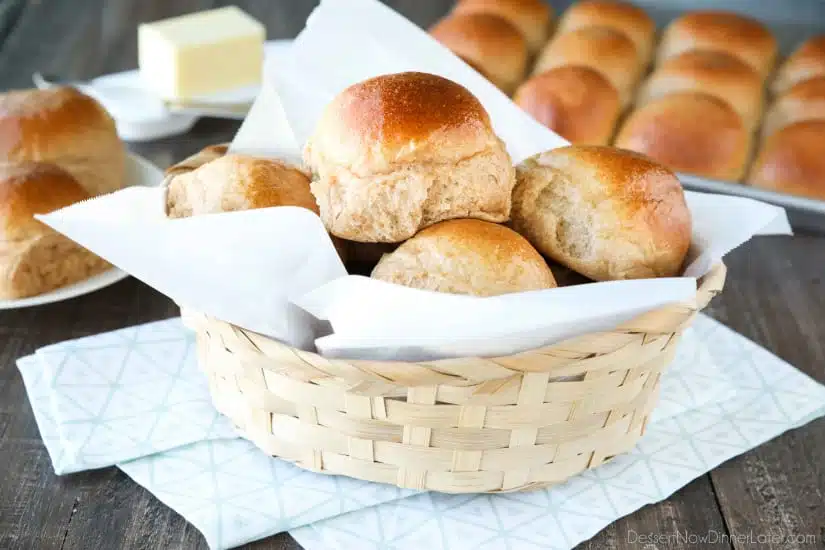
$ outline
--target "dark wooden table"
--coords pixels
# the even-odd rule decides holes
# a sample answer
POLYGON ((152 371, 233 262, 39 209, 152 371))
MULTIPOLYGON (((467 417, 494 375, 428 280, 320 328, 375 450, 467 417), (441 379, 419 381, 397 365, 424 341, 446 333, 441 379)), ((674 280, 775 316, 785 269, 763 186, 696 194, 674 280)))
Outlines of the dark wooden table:
MULTIPOLYGON (((57 478, 41 440, 14 360, 47 344, 177 315, 176 308, 168 299, 135 280, 128 279, 106 289, 71 301, 36 308, 0 312, 0 548, 66 549, 167 548, 206 548, 204 540, 195 529, 115 468, 57 478)), ((783 436, 725 464, 687 486, 665 501, 645 508, 611 525, 581 548, 637 548, 629 534, 717 533, 734 539, 750 534, 816 535, 816 544, 770 546, 777 549, 824 547, 825 524, 825 421, 820 420, 783 436)), ((729 280, 725 293, 714 302, 709 312, 726 324, 778 354, 821 382, 825 381, 825 237, 760 237, 729 256, 729 280)), ((0 6, 17 2, 22 9, 5 10, 15 16, 0 47, 0 89, 30 87, 30 75, 35 69, 83 79, 136 66, 136 24, 230 2, 210 0, 0 0, 0 6)), ((225 121, 203 120, 187 135, 133 147, 163 168, 209 144, 229 140, 238 124, 225 121)), ((270 38, 289 38, 297 34, 315 2, 304 0, 239 0, 235 2, 266 23, 270 38)), ((420 25, 427 26, 446 11, 449 0, 398 0, 390 4, 420 25)), ((251 546, 255 548, 298 549, 298 545, 284 533, 251 546)), ((741 543, 721 543, 713 548, 745 548, 741 543)), ((689 547, 670 536, 674 548, 689 547)))

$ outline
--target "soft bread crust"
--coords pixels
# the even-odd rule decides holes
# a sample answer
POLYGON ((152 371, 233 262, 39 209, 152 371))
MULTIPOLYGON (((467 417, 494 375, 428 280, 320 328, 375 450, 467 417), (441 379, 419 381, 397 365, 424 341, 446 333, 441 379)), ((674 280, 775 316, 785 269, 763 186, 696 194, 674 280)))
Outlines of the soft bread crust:
POLYGON ((206 163, 221 157, 227 154, 229 148, 229 144, 215 144, 207 147, 178 163, 167 168, 165 172, 168 181, 174 176, 194 170, 206 163))
POLYGON ((564 66, 552 69, 532 77, 519 88, 514 97, 514 102, 541 123, 574 144, 607 144, 613 132, 621 109, 621 105, 618 92, 602 74, 588 67, 576 66, 564 66))
POLYGON ((530 158, 517 167, 517 183, 513 198, 512 227, 527 238, 541 253, 595 281, 675 276, 680 273, 691 242, 691 219, 680 183, 673 173, 647 158, 631 152, 600 146, 570 146, 549 151, 530 158))
POLYGON ((776 99, 766 115, 763 127, 763 137, 766 137, 793 123, 808 120, 825 120, 825 76, 821 76, 802 81, 791 87, 776 99))
POLYGON ((453 12, 457 14, 478 13, 488 13, 504 18, 520 31, 526 41, 529 51, 534 53, 540 50, 547 41, 553 16, 553 11, 549 4, 541 0, 458 0, 453 12))
POLYGON ((759 122, 764 104, 763 82, 761 77, 753 68, 743 61, 727 53, 704 50, 691 50, 677 55, 666 60, 654 71, 642 87, 637 97, 637 104, 642 105, 652 100, 677 92, 699 92, 714 96, 726 102, 737 111, 749 129, 755 128, 759 122))
POLYGON ((671 94, 650 102, 631 113, 620 128, 613 146, 641 153, 677 172, 683 172, 723 180, 737 181, 742 178, 750 151, 751 135, 738 114, 726 102, 705 94, 685 92, 671 94))
POLYGON ((515 183, 512 162, 503 143, 494 133, 488 115, 478 100, 462 86, 438 76, 421 73, 401 73, 373 78, 346 89, 328 105, 305 149, 304 158, 313 175, 311 188, 320 208, 320 215, 328 230, 338 237, 361 242, 400 242, 412 236, 420 229, 446 219, 469 217, 499 222, 508 220, 512 188, 515 183))
POLYGON ((758 21, 743 15, 725 11, 707 10, 687 13, 671 22, 664 31, 658 50, 658 63, 686 51, 698 49, 724 52, 739 57, 757 71, 764 79, 773 68, 777 54, 777 41, 768 29, 758 21))
POLYGON ((825 200, 825 157, 822 146, 825 141, 825 120, 812 120, 793 123, 774 133, 766 140, 752 165, 748 180, 751 185, 773 191, 825 200))
POLYGON ((526 41, 519 30, 506 19, 493 13, 454 13, 436 23, 430 30, 430 35, 458 56, 469 61, 482 74, 505 93, 511 94, 524 77, 528 60, 528 50, 526 41))
POLYGON ((0 299, 15 299, 37 295, 83 280, 109 268, 109 264, 34 218, 37 214, 45 214, 91 197, 89 193, 66 171, 52 164, 25 162, 0 163, 0 299))
POLYGON ((533 75, 561 66, 577 65, 591 68, 601 73, 617 90, 624 104, 629 100, 631 92, 638 80, 643 66, 639 61, 634 42, 621 32, 607 27, 586 27, 557 34, 545 48, 538 59, 533 75))
MULTIPOLYGON (((319 209, 309 188, 309 175, 301 169, 289 165, 281 161, 228 153, 229 144, 220 144, 207 147, 166 170, 166 213, 169 218, 184 218, 198 215, 282 206, 294 206, 306 208, 317 214, 319 209)), ((332 242, 343 262, 347 260, 347 247, 343 241, 332 236, 332 242)))
POLYGON ((781 65, 771 85, 771 91, 777 95, 784 92, 800 82, 816 77, 825 76, 825 34, 811 38, 802 43, 781 65))
POLYGON ((481 296, 492 296, 516 292, 553 288, 557 285, 552 273, 543 258, 521 235, 506 227, 492 223, 473 219, 457 219, 442 222, 425 229, 401 245, 393 252, 384 256, 372 272, 372 278, 415 288, 448 293, 481 296))
POLYGON ((0 94, 0 159, 9 162, 46 162, 56 164, 68 172, 93 196, 121 189, 125 182, 125 147, 118 137, 114 120, 97 101, 72 88, 55 88, 44 90, 21 90, 0 94))
POLYGON ((630 3, 610 0, 580 0, 572 5, 564 14, 559 23, 558 32, 567 32, 587 27, 596 26, 607 27, 622 32, 632 40, 639 56, 639 62, 646 65, 650 59, 655 39, 655 23, 645 10, 630 3))
POLYGON ((296 206, 306 208, 318 214, 318 208, 310 189, 310 180, 306 173, 277 160, 264 159, 234 154, 227 154, 213 159, 192 170, 174 175, 168 182, 167 195, 167 216, 171 218, 183 218, 199 215, 282 206, 296 206))

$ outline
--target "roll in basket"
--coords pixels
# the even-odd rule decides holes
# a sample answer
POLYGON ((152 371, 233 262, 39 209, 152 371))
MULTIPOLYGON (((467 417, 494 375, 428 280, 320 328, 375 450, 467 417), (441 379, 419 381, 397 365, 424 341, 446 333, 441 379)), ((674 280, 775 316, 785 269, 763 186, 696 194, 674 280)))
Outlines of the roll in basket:
POLYGON ((631 449, 643 434, 647 420, 657 401, 660 376, 673 357, 681 334, 695 316, 723 288, 726 270, 722 263, 700 280, 695 303, 669 306, 645 314, 610 331, 587 334, 557 344, 505 357, 451 359, 426 362, 391 362, 327 359, 192 311, 182 311, 184 322, 195 330, 200 364, 207 376, 215 407, 235 423, 241 434, 268 453, 314 471, 342 475, 414 489, 458 493, 494 492, 528 490, 555 484, 631 449))

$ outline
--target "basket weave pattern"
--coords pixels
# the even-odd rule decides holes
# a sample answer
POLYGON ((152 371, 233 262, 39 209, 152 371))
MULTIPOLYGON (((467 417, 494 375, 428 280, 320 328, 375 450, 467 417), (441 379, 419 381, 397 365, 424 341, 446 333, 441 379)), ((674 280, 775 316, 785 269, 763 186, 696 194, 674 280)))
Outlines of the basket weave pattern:
POLYGON ((241 434, 268 453, 314 471, 342 475, 414 489, 456 493, 530 490, 555 484, 631 449, 643 433, 648 416, 657 402, 660 374, 672 359, 682 331, 724 285, 725 269, 721 264, 700 281, 695 303, 670 306, 643 315, 611 331, 588 334, 546 347, 505 357, 452 359, 417 363, 327 359, 194 312, 183 311, 184 321, 196 331, 200 366, 206 372, 215 406, 235 423, 241 434))

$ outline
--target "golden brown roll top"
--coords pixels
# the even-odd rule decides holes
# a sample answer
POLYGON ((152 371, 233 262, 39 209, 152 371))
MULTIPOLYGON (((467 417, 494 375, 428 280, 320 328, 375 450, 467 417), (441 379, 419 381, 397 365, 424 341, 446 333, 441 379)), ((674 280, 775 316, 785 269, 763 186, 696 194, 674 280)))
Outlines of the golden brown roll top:
POLYGON ((115 122, 98 102, 72 88, 55 88, 44 90, 21 90, 0 94, 0 158, 8 162, 44 162, 56 164, 71 174, 90 195, 97 195, 123 188, 125 177, 125 149, 117 134, 115 122))
POLYGON ((614 87, 618 92, 623 104, 629 100, 632 91, 640 76, 643 66, 640 62, 633 41, 621 32, 605 27, 586 27, 558 34, 545 48, 537 61, 534 74, 538 74, 547 70, 563 66, 577 65, 591 68, 601 73, 614 87))
POLYGON ((283 206, 296 206, 306 208, 318 214, 318 208, 310 189, 310 182, 307 174, 280 161, 233 154, 218 156, 188 171, 178 171, 168 180, 167 201, 167 215, 171 218, 181 218, 207 214, 283 206))
POLYGON ((531 53, 538 52, 547 40, 550 30, 553 12, 549 4, 541 0, 459 0, 454 9, 454 14, 486 13, 498 16, 506 20, 521 32, 531 53))
MULTIPOLYGON (((825 75, 801 81, 787 90, 774 101, 767 113, 763 127, 763 137, 769 136, 775 132, 793 123, 808 120, 825 120, 825 75)), ((825 142, 820 146, 825 154, 825 142)))
POLYGON ((176 164, 169 167, 164 171, 168 182, 170 178, 179 174, 189 172, 198 168, 204 164, 221 157, 227 154, 229 149, 229 144, 215 144, 207 147, 176 164))
POLYGON ((739 116, 728 103, 707 94, 688 92, 681 92, 667 95, 652 101, 635 111, 626 119, 618 133, 614 145, 620 148, 642 153, 675 171, 724 180, 738 180, 742 178, 750 149, 750 133, 739 116))
POLYGON ((697 49, 724 52, 738 57, 755 69, 764 78, 772 70, 777 54, 777 43, 775 38, 767 28, 759 22, 744 15, 725 11, 707 10, 687 13, 671 22, 664 31, 659 47, 658 56, 658 63, 683 52, 697 49))
POLYGON ((492 82, 507 94, 511 94, 523 78, 527 67, 528 55, 527 44, 520 31, 504 18, 488 13, 456 13, 441 20, 430 29, 431 36, 460 57, 467 60, 492 82))
POLYGON ((751 185, 773 191, 825 200, 825 152, 822 147, 825 142, 825 120, 810 120, 790 124, 770 135, 763 144, 750 170, 748 181, 751 185))
POLYGON ((15 299, 40 294, 85 279, 110 267, 106 263, 34 218, 37 214, 44 214, 63 208, 90 197, 89 193, 70 173, 53 164, 29 162, 0 162, 0 299, 15 299))
POLYGON ((574 144, 607 144, 612 134, 621 109, 621 105, 618 92, 602 74, 591 68, 580 66, 562 66, 544 72, 532 77, 519 88, 514 97, 515 102, 539 122, 574 144))
POLYGON ((636 102, 640 105, 672 93, 683 92, 698 92, 714 96, 725 101, 738 112, 749 129, 755 128, 760 119, 764 101, 763 82, 759 74, 745 62, 724 52, 704 50, 690 50, 666 59, 650 76, 640 90, 636 102))
POLYGON ((530 158, 517 167, 517 183, 513 196, 512 227, 527 238, 543 254, 593 280, 631 279, 679 275, 691 242, 691 219, 680 183, 673 173, 644 156, 610 147, 588 146, 570 146, 549 151, 530 158))
POLYGON ((379 76, 351 86, 342 92, 327 106, 305 148, 304 158, 313 175, 312 190, 320 208, 320 215, 330 233, 342 238, 362 242, 399 242, 410 237, 423 227, 451 218, 470 217, 499 222, 508 219, 514 176, 512 162, 503 143, 493 132, 488 114, 478 100, 459 84, 435 75, 411 72, 379 76))
POLYGON ((0 241, 17 241, 37 238, 42 234, 54 232, 49 227, 34 219, 34 215, 45 214, 68 206, 92 196, 66 171, 53 164, 29 162, 20 162, 16 163, 0 162, 0 237, 0 241))
POLYGON ((445 78, 424 73, 409 72, 374 77, 351 86, 339 94, 325 109, 307 149, 310 161, 321 155, 325 160, 350 166, 358 173, 373 170, 388 170, 398 163, 413 162, 422 157, 442 157, 446 160, 459 160, 489 145, 492 129, 488 113, 477 99, 465 88, 445 78))
POLYGON ((771 91, 777 95, 786 91, 798 83, 812 78, 825 76, 825 34, 811 38, 800 44, 797 48, 781 65, 771 86, 771 91))
POLYGON ((558 32, 562 33, 593 26, 611 28, 623 33, 633 41, 639 57, 639 61, 642 65, 646 65, 650 59, 655 39, 655 24, 651 17, 642 9, 630 3, 612 0, 581 0, 572 5, 564 14, 559 23, 558 32))
POLYGON ((492 296, 516 292, 554 288, 556 284, 553 274, 542 257, 525 238, 507 227, 475 219, 456 219, 439 223, 425 229, 399 246, 395 251, 383 257, 373 271, 372 278, 411 287, 440 292, 481 296, 492 296))

